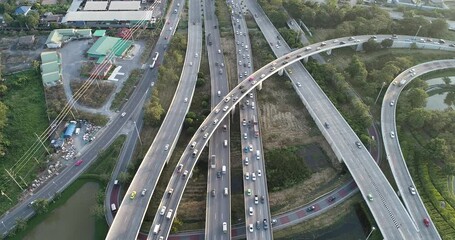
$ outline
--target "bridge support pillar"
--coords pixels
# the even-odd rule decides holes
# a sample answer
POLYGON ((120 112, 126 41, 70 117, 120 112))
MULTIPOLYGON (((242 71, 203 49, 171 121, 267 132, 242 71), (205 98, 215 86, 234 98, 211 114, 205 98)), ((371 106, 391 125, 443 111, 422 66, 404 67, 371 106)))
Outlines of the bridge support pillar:
POLYGON ((363 49, 363 44, 359 44, 355 45, 355 51, 362 51, 363 49))
POLYGON ((281 69, 278 71, 278 75, 281 76, 284 74, 284 69, 281 69))
POLYGON ((260 82, 260 84, 255 88, 258 90, 262 90, 262 83, 264 82, 260 82))
POLYGON ((331 55, 332 51, 332 49, 328 50, 326 52, 327 55, 331 55))

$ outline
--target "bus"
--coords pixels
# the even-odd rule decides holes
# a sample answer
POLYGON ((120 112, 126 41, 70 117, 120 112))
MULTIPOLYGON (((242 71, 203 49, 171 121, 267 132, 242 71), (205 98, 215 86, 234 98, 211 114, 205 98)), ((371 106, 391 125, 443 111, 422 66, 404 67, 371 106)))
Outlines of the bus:
POLYGON ((159 52, 155 52, 155 57, 152 58, 152 60, 156 61, 157 60, 159 56, 159 52))

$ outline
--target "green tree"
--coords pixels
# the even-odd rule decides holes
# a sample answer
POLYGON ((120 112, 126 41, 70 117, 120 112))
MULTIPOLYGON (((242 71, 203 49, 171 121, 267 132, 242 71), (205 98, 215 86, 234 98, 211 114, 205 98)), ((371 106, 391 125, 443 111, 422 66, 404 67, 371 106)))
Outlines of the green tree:
POLYGON ((443 82, 447 85, 450 85, 451 83, 451 79, 449 77, 445 76, 442 78, 443 82))
POLYGON ((4 20, 7 25, 9 25, 14 22, 14 20, 11 16, 10 14, 6 13, 4 13, 3 18, 4 16, 4 20))
POLYGON ((132 178, 131 174, 127 172, 122 172, 120 173, 118 178, 119 182, 124 183, 125 183, 125 184, 130 182, 132 178))
POLYGON ((157 126, 161 121, 163 114, 164 116, 165 111, 159 102, 152 102, 148 104, 147 105, 145 111, 145 121, 154 126, 157 126))
POLYGON ((98 219, 104 219, 105 215, 105 211, 104 206, 103 204, 97 204, 93 206, 90 210, 91 215, 97 218, 98 219))
POLYGON ((27 224, 27 220, 23 218, 16 218, 16 222, 15 220, 17 230, 19 231, 23 231, 26 228, 27 224))
POLYGON ((370 52, 375 51, 381 48, 381 47, 380 43, 377 42, 373 39, 369 39, 367 42, 363 43, 363 48, 366 52, 370 52))
POLYGON ((448 31, 448 23, 443 19, 436 19, 431 21, 428 32, 429 36, 441 38, 445 36, 448 31))
POLYGON ((393 40, 391 39, 385 39, 381 41, 381 46, 384 48, 390 48, 393 44, 393 40))
POLYGON ((409 126, 414 129, 422 129, 425 125, 425 123, 429 120, 431 116, 429 114, 425 109, 421 108, 417 108, 413 109, 408 113, 407 120, 409 126))
POLYGON ((46 213, 49 209, 48 210, 49 202, 47 199, 36 199, 33 205, 32 206, 35 211, 37 214, 41 214, 46 213))
POLYGON ((407 92, 406 97, 408 100, 412 108, 421 108, 426 106, 426 102, 428 97, 428 94, 423 89, 419 88, 412 88, 407 92))
POLYGON ((0 130, 4 128, 5 127, 7 123, 7 119, 8 107, 2 102, 0 102, 0 130))

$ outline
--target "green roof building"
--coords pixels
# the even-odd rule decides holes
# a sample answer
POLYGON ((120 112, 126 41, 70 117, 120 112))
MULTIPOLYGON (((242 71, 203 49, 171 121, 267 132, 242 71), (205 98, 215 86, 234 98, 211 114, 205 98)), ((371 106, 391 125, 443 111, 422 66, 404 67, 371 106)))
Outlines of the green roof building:
POLYGON ((42 63, 40 69, 41 67, 41 73, 42 77, 43 85, 48 86, 54 86, 61 82, 61 72, 60 59, 58 54, 54 51, 55 52, 45 52, 41 53, 41 57, 42 63))
POLYGON ((48 37, 46 41, 46 46, 49 48, 60 48, 63 43, 70 41, 73 39, 87 39, 92 38, 92 36, 91 29, 56 29, 51 32, 48 37))
POLYGON ((96 30, 93 34, 94 37, 101 37, 105 36, 106 32, 106 30, 96 30))
POLYGON ((42 63, 57 62, 59 62, 59 58, 57 52, 53 51, 51 52, 43 52, 41 53, 41 57, 42 63))
POLYGON ((133 41, 123 40, 120 38, 115 37, 103 36, 98 39, 87 52, 89 58, 99 58, 104 57, 111 53, 112 52, 118 57, 122 56, 131 46, 133 41))

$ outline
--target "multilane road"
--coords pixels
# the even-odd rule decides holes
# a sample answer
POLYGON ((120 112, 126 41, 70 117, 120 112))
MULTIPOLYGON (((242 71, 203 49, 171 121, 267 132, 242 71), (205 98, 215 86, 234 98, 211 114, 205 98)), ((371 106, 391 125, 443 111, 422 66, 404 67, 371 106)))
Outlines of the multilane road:
MULTIPOLYGON (((230 231, 231 215, 231 209, 230 148, 231 139, 230 138, 230 122, 228 117, 221 124, 222 128, 218 128, 210 140, 209 145, 209 153, 208 157, 209 161, 207 180, 206 222, 205 233, 206 239, 231 239, 230 231), (225 172, 221 171, 225 165, 225 172)), ((215 14, 215 1, 208 0, 204 2, 204 24, 205 28, 206 44, 208 55, 211 83, 211 102, 212 110, 223 98, 229 91, 227 75, 223 51, 221 44, 217 18, 215 14)), ((223 111, 219 108, 218 111, 223 111)))
MULTIPOLYGON (((243 175, 244 201, 245 227, 245 231, 247 239, 273 239, 269 203, 266 173, 262 142, 262 136, 260 133, 260 124, 258 110, 258 104, 256 96, 256 90, 253 89, 246 98, 243 99, 238 106, 240 107, 240 128, 242 152, 241 159, 234 159, 242 163, 243 175)), ((248 28, 242 10, 246 7, 241 5, 244 3, 236 0, 231 2, 232 14, 232 22, 235 36, 235 40, 237 63, 238 81, 241 82, 253 72, 253 62, 251 48, 251 43, 248 32, 248 28)))
MULTIPOLYGON (((394 191, 370 155, 365 149, 358 138, 314 80, 302 83, 302 91, 304 102, 310 113, 339 158, 343 160, 351 172, 376 220, 381 231, 386 239, 420 239, 421 237, 394 191), (324 126, 325 120, 329 125, 324 126)), ((180 181, 179 188, 172 195, 169 206, 173 209, 177 208, 184 190, 188 181, 188 176, 193 169, 202 148, 206 145, 208 140, 202 137, 208 132, 209 139, 222 120, 226 117, 235 105, 262 81, 278 71, 296 62, 313 54, 337 48, 348 46, 355 46, 369 40, 373 36, 356 36, 348 39, 344 38, 328 40, 323 46, 319 43, 297 50, 278 59, 258 70, 231 91, 228 95, 216 108, 222 109, 227 106, 229 111, 211 112, 193 137, 190 142, 197 142, 193 149, 190 145, 184 151, 179 162, 187 173, 186 175, 175 171, 170 184, 175 184, 172 180, 180 181)), ((376 38, 380 41, 393 36, 381 35, 376 38)), ((165 221, 165 226, 168 230, 172 221, 165 221)), ((410 36, 396 36, 396 40, 404 39, 410 36)), ((161 217, 157 212, 154 222, 161 217)), ((167 238, 169 232, 161 234, 167 238)))
POLYGON ((417 65, 408 69, 397 76, 387 90, 384 96, 381 111, 381 126, 385 149, 390 166, 402 198, 410 215, 417 226, 423 239, 440 239, 436 229, 420 197, 413 181, 411 177, 404 159, 398 139, 396 124, 396 107, 400 93, 403 91, 404 87, 414 79, 428 72, 450 68, 455 68, 455 60, 438 60, 417 65), (425 225, 424 218, 428 220, 428 226, 425 225), (400 85, 401 80, 406 82, 400 85))
MULTIPOLYGON (((137 237, 141 224, 155 187, 163 168, 168 160, 176 142, 177 137, 180 133, 181 127, 189 107, 194 90, 200 63, 201 43, 202 28, 199 14, 190 15, 195 10, 190 8, 189 22, 195 21, 195 25, 189 23, 189 30, 187 51, 180 81, 177 87, 175 95, 160 129, 156 137, 139 168, 116 215, 106 238, 107 239, 134 239, 137 237), (146 189, 144 196, 142 196, 142 191, 146 189), (133 198, 133 191, 137 193, 133 198)), ((178 24, 180 13, 183 9, 184 0, 174 1, 170 8, 170 12, 177 8, 177 13, 172 13, 170 17, 164 26, 164 40, 160 37, 160 41, 166 41, 171 36, 178 24)))

